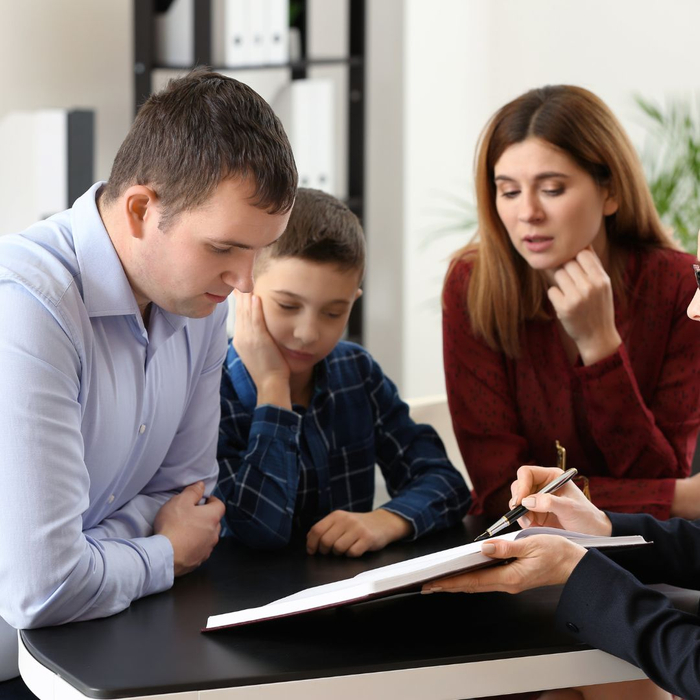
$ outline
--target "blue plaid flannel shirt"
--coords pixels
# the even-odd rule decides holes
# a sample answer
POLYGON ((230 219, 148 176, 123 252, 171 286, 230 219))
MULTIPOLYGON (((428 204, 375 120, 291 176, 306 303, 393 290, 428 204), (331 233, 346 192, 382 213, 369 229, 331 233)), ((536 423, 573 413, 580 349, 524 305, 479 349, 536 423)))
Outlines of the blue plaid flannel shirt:
POLYGON ((403 517, 413 525, 413 538, 460 522, 470 504, 470 495, 463 477, 448 461, 441 441, 432 427, 414 423, 396 388, 365 349, 343 341, 314 370, 315 389, 308 409, 295 405, 293 411, 270 405, 257 406, 257 389, 231 343, 223 370, 221 393, 221 417, 218 453, 220 472, 216 494, 226 505, 225 533, 254 548, 275 548, 287 544, 294 529, 307 530, 316 522, 334 510, 365 512, 372 510, 375 485, 375 464, 380 465, 391 499, 381 507, 403 517))

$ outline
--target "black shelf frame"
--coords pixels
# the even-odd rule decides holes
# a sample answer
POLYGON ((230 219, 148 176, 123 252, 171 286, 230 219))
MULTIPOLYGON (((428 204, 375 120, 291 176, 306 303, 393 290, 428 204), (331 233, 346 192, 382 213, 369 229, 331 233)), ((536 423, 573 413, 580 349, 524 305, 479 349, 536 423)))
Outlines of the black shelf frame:
MULTIPOLYGON (((366 71, 365 58, 366 0, 349 0, 349 57, 340 59, 308 58, 284 64, 248 66, 214 66, 212 59, 212 44, 211 29, 212 19, 211 0, 194 0, 194 61, 192 66, 160 66, 155 63, 155 13, 166 9, 170 3, 163 0, 133 0, 134 41, 134 105, 135 113, 151 93, 154 70, 162 69, 185 71, 197 66, 209 66, 219 71, 247 70, 290 69, 293 80, 306 78, 310 67, 328 65, 345 65, 348 69, 348 86, 347 181, 348 194, 347 205, 364 222, 365 120, 366 71)), ((355 304, 348 323, 348 339, 361 344, 363 339, 363 295, 355 304)), ((301 15, 302 48, 306 51, 306 12, 301 15)))

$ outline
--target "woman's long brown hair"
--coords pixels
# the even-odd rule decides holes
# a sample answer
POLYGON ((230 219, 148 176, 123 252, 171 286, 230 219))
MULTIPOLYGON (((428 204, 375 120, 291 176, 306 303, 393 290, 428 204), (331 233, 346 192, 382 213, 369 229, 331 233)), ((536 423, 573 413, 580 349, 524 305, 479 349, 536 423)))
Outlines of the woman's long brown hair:
POLYGON ((548 318, 545 305, 547 285, 541 272, 532 269, 514 248, 496 209, 495 164, 508 147, 532 137, 540 138, 567 154, 602 187, 606 188, 617 200, 618 210, 605 221, 609 252, 609 272, 615 294, 623 298, 623 278, 624 250, 674 246, 661 223, 653 203, 638 156, 622 127, 605 103, 592 93, 580 87, 560 85, 531 90, 503 107, 490 120, 481 135, 475 165, 478 229, 472 241, 454 254, 447 277, 457 262, 469 259, 473 264, 468 287, 465 292, 472 330, 492 348, 515 358, 519 353, 519 333, 521 324, 527 320, 548 318))

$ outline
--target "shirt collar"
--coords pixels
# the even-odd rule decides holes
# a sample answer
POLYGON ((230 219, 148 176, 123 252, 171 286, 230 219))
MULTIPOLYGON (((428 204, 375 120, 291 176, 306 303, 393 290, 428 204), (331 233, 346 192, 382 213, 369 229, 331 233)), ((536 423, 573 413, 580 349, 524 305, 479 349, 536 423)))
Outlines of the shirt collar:
MULTIPOLYGON (((102 220, 97 206, 96 199, 99 189, 106 183, 98 181, 84 194, 76 200, 71 210, 71 222, 76 253, 80 269, 84 302, 90 317, 129 315, 141 316, 137 303, 121 262, 102 220)), ((185 317, 165 311, 154 304, 151 313, 157 312, 165 318, 175 331, 180 330, 188 322, 185 317)))
POLYGON ((90 316, 140 315, 137 303, 119 258, 99 213, 96 202, 97 193, 104 183, 99 181, 75 201, 71 210, 71 224, 77 259, 80 267, 84 302, 90 316))

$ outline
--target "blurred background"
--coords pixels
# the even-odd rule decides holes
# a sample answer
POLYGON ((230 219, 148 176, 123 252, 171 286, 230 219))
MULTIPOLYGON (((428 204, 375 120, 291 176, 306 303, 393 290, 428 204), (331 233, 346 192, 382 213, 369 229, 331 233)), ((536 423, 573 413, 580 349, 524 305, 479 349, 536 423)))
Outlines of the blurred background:
POLYGON ((493 111, 531 87, 556 83, 579 84, 597 93, 621 119, 642 157, 659 211, 685 247, 694 252, 700 217, 700 51, 697 47, 700 7, 698 0, 387 0, 52 0, 0 0, 0 233, 15 231, 66 207, 95 180, 108 178, 112 161, 140 103, 148 93, 197 64, 208 64, 249 84, 273 105, 288 130, 304 184, 327 190, 348 202, 364 221, 370 255, 362 305, 352 322, 350 337, 366 345, 408 398, 444 392, 441 341, 440 291, 450 254, 473 235, 472 161, 480 131, 493 111))

